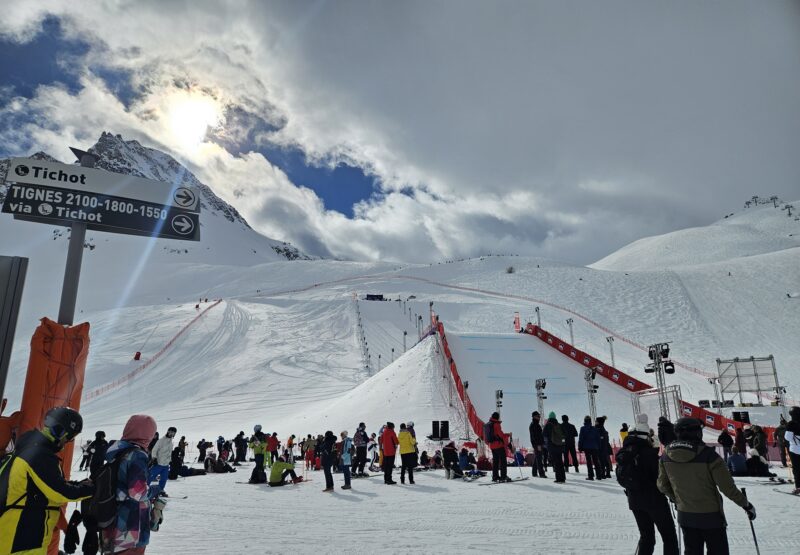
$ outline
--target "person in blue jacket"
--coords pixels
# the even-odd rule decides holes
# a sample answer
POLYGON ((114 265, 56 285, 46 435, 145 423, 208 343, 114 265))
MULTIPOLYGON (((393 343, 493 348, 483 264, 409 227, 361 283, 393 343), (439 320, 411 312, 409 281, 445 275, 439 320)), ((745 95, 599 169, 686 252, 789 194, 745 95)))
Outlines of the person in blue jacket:
POLYGON ((726 464, 732 476, 748 476, 748 469, 745 456, 740 453, 738 447, 734 446, 731 449, 731 455, 729 456, 726 464))
POLYGON ((598 429, 592 425, 591 417, 587 415, 584 419, 584 423, 580 430, 578 441, 578 451, 584 453, 586 461, 588 475, 587 480, 593 480, 596 469, 598 481, 605 478, 603 470, 600 464, 599 454, 600 444, 600 433, 598 429))

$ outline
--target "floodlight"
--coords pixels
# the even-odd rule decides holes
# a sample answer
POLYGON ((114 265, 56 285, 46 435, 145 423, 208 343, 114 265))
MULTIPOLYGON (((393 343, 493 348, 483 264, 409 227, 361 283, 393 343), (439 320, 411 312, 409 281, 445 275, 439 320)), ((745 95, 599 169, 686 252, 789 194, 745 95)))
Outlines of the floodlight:
POLYGON ((666 361, 664 364, 664 370, 665 374, 674 374, 675 372, 675 367, 673 362, 671 361, 666 361))
POLYGON ((669 346, 666 344, 662 344, 660 349, 662 358, 668 358, 669 356, 669 346))

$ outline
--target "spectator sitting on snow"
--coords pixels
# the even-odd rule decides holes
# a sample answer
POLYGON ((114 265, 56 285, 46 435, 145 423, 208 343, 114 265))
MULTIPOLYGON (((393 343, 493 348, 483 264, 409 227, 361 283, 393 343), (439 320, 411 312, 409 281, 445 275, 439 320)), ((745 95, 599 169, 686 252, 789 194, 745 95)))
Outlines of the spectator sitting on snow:
POLYGON ((459 454, 459 465, 462 471, 470 470, 474 470, 475 467, 469 461, 470 454, 466 448, 462 448, 459 454))
POLYGON ((420 456, 419 465, 427 469, 430 467, 431 461, 430 463, 430 458, 427 452, 428 451, 423 451, 420 456))
POLYGON ((752 448, 749 452, 750 457, 747 461, 746 464, 749 476, 758 477, 775 477, 777 474, 769 472, 769 466, 767 462, 759 453, 756 448, 752 448))
POLYGON ((286 481, 287 477, 291 477, 293 483, 297 483, 302 479, 298 478, 294 470, 294 464, 286 462, 284 457, 279 457, 272 465, 269 478, 269 485, 272 487, 278 487, 286 485, 286 481))
POLYGON ((431 461, 431 469, 443 469, 443 460, 442 455, 440 450, 436 450, 434 455, 431 461))
POLYGON ((728 458, 727 466, 732 476, 748 476, 748 467, 746 459, 740 452, 738 447, 734 446, 731 450, 731 453, 728 458))
POLYGON ((205 468, 208 473, 225 473, 236 472, 236 469, 223 460, 217 458, 216 454, 212 452, 207 457, 205 463, 205 468))
POLYGON ((446 479, 451 479, 463 477, 459 463, 457 449, 454 442, 450 441, 443 449, 443 463, 445 470, 446 479))

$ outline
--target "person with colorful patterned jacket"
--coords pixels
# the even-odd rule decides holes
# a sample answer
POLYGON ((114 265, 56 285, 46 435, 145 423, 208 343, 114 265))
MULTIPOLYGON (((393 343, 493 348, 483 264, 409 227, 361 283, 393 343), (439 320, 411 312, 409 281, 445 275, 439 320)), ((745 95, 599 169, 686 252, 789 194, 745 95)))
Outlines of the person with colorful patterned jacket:
POLYGON ((110 526, 102 531, 103 553, 109 553, 129 555, 143 555, 149 542, 151 503, 148 489, 148 456, 146 448, 156 431, 156 423, 152 417, 145 415, 132 415, 126 424, 121 439, 110 446, 106 454, 106 461, 111 462, 117 458, 121 460, 118 468, 117 477, 116 497, 118 501, 116 519, 110 526))

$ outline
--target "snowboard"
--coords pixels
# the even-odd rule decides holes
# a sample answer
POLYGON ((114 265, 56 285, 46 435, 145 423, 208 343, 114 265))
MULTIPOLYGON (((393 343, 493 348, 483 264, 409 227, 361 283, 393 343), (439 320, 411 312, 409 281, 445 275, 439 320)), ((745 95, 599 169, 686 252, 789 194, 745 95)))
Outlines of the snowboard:
POLYGON ((493 482, 478 484, 480 486, 489 486, 503 484, 509 484, 527 480, 530 479, 527 477, 522 477, 524 478, 512 479, 511 481, 493 482))

